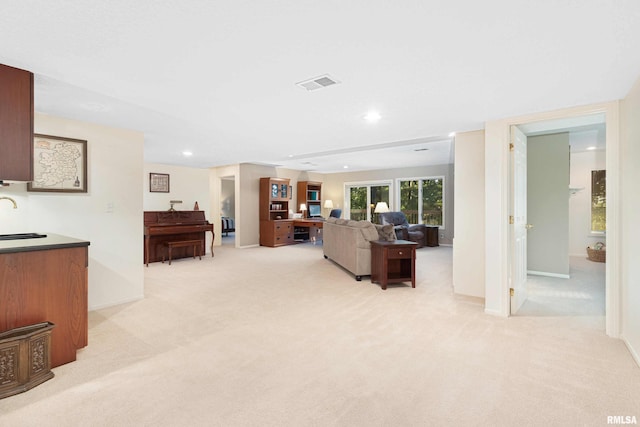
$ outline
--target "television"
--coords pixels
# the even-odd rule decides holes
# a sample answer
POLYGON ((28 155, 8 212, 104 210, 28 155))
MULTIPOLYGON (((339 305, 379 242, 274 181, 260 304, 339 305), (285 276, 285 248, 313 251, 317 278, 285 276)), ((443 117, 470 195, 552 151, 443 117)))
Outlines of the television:
POLYGON ((321 206, 318 204, 310 204, 308 207, 308 213, 310 218, 319 217, 321 217, 321 206))

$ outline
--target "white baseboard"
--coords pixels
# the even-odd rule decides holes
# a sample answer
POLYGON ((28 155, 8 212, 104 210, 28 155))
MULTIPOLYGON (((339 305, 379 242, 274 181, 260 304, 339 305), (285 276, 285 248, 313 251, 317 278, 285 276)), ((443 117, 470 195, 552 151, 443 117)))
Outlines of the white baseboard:
POLYGON ((529 275, 533 275, 551 277, 569 279, 570 275, 566 274, 562 274, 546 272, 535 271, 531 270, 527 270, 527 274, 529 275))
POLYGON ((485 308, 484 310, 485 314, 491 315, 499 317, 506 317, 498 310, 494 310, 485 308))
POLYGON ((638 366, 639 368, 640 366, 640 356, 635 350, 629 341, 623 336, 621 338, 625 344, 632 356, 638 366))
POLYGON ((92 306, 88 307, 88 311, 93 311, 102 309, 115 306, 132 302, 144 299, 144 295, 140 295, 140 296, 125 299, 112 302, 105 304, 101 304, 96 306, 92 306))
POLYGON ((239 246, 238 248, 242 249, 258 247, 261 245, 258 244, 251 244, 253 245, 249 245, 239 246))

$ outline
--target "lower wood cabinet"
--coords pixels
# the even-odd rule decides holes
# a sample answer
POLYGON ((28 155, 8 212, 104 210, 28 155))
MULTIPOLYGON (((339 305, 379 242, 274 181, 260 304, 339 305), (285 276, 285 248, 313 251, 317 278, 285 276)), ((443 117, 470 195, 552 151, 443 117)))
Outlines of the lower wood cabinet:
POLYGON ((10 253, 0 253, 0 332, 48 321, 55 325, 51 332, 51 368, 76 360, 76 350, 88 345, 88 247, 78 247, 10 253))
POLYGON ((271 247, 275 247, 294 243, 294 230, 293 221, 287 220, 276 220, 274 221, 260 221, 260 245, 271 247))
POLYGON ((438 235, 439 231, 439 227, 435 226, 427 226, 426 229, 425 242, 425 246, 434 247, 439 246, 439 237, 438 235))

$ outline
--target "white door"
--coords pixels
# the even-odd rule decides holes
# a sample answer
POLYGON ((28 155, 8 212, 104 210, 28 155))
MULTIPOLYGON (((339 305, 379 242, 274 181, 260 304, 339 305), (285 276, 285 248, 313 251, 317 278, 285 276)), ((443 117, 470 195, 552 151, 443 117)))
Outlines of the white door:
POLYGON ((511 204, 510 233, 511 255, 509 276, 511 297, 511 314, 515 314, 527 298, 527 289, 526 285, 527 279, 527 138, 516 126, 511 126, 511 141, 512 145, 511 154, 511 204))

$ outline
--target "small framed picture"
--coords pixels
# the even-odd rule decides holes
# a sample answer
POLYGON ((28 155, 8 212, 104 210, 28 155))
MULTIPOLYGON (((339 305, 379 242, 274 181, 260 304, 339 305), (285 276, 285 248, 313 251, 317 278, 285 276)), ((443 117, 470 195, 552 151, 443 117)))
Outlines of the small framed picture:
POLYGON ((170 193, 170 178, 169 174, 155 173, 150 173, 149 180, 149 192, 155 192, 170 193))
POLYGON ((87 193, 87 140, 82 140, 48 135, 34 134, 33 163, 34 181, 27 183, 27 191, 36 192, 52 192, 87 193))

